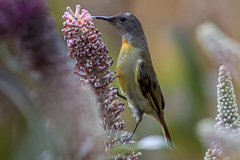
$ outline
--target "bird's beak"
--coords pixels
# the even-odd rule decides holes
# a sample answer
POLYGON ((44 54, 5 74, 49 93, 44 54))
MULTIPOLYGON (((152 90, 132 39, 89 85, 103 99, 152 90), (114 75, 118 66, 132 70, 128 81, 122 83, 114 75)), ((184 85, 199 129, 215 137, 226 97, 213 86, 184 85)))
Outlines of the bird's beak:
POLYGON ((93 19, 97 19, 104 20, 111 22, 113 22, 113 17, 112 16, 106 17, 108 16, 92 16, 93 19))

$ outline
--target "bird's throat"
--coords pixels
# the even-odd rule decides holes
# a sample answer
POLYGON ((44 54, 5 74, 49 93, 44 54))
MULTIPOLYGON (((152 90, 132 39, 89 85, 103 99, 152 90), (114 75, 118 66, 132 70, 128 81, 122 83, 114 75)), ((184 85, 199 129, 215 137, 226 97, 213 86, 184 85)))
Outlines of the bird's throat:
POLYGON ((122 42, 121 51, 122 52, 128 50, 130 50, 132 47, 130 43, 128 42, 130 41, 125 40, 122 42))

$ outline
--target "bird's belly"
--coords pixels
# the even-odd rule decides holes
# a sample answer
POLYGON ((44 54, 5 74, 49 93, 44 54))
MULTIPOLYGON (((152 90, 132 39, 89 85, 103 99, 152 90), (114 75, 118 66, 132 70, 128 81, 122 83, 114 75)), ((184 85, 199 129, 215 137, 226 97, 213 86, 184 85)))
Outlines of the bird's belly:
POLYGON ((130 59, 135 57, 127 57, 126 59, 118 60, 117 68, 118 80, 122 93, 127 97, 129 106, 133 109, 135 113, 142 112, 140 113, 152 114, 154 111, 149 102, 142 94, 141 90, 138 83, 135 79, 136 71, 135 72, 136 66, 136 64, 132 64, 138 59, 130 59))
POLYGON ((127 94, 127 98, 128 100, 129 106, 135 110, 137 112, 139 112, 147 114, 152 114, 154 112, 153 108, 150 104, 148 100, 149 99, 147 99, 143 96, 141 91, 138 85, 135 86, 137 87, 133 87, 131 88, 130 86, 130 89, 127 94))

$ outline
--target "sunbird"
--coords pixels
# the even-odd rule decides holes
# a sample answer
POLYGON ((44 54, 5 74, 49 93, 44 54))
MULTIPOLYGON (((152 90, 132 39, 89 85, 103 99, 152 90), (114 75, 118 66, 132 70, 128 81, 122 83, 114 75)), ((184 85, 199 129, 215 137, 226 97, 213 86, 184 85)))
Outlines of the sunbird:
POLYGON ((132 109, 135 117, 136 117, 136 124, 131 134, 128 138, 130 141, 138 126, 142 120, 143 114, 151 115, 154 118, 159 122, 160 122, 166 142, 169 147, 172 147, 172 142, 168 128, 164 118, 164 111, 165 103, 161 89, 157 79, 150 55, 146 38, 140 22, 133 14, 129 13, 121 13, 111 16, 93 16, 93 18, 107 21, 111 24, 121 33, 122 37, 122 44, 120 52, 117 63, 116 71, 118 75, 118 82, 122 93, 126 98, 129 105, 132 109))

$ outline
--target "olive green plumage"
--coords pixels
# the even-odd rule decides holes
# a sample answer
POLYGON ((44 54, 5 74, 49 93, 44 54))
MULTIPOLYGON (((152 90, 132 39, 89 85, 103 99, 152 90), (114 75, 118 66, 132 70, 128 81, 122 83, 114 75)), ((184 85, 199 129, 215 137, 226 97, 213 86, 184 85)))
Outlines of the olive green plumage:
POLYGON ((118 59, 117 64, 117 74, 119 75, 118 80, 122 92, 126 97, 129 105, 133 110, 137 122, 135 127, 130 137, 130 140, 142 118, 143 114, 151 115, 155 119, 160 122, 165 137, 168 145, 170 147, 172 146, 172 142, 166 123, 164 119, 164 109, 165 103, 152 63, 146 39, 144 32, 141 25, 139 21, 133 14, 129 13, 121 13, 116 15, 108 17, 104 16, 97 16, 94 18, 99 19, 106 20, 112 24, 122 35, 122 45, 118 59))

